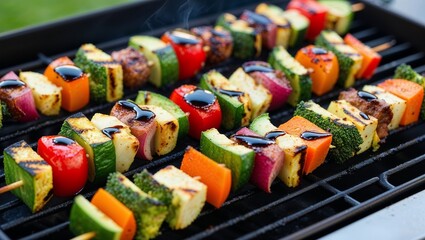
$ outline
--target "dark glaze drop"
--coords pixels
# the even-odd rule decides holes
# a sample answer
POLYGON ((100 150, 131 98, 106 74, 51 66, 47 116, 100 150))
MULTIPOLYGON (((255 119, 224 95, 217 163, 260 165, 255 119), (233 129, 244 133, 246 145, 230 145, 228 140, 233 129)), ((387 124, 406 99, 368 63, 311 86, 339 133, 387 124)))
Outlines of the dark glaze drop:
POLYGON ((229 36, 226 32, 221 31, 214 29, 212 29, 211 32, 214 36, 221 37, 225 38, 229 36))
POLYGON ((245 65, 244 63, 243 68, 243 69, 246 73, 257 72, 255 71, 262 72, 273 72, 273 69, 269 67, 260 65, 245 65))
POLYGON ((319 48, 314 47, 313 49, 312 47, 312 53, 316 54, 317 55, 323 55, 328 53, 325 49, 319 48))
POLYGON ((0 82, 0 88, 11 88, 16 87, 25 86, 25 83, 17 79, 7 79, 5 80, 0 82))
POLYGON ((270 145, 274 143, 274 141, 269 139, 264 138, 255 136, 236 135, 234 135, 233 138, 245 145, 253 147, 265 147, 270 145))
POLYGON ((200 89, 196 88, 195 90, 189 93, 184 96, 184 100, 190 105, 199 108, 207 108, 213 105, 216 100, 216 96, 210 92, 200 89))
POLYGON ((265 16, 258 14, 255 13, 250 11, 247 11, 248 18, 258 24, 265 25, 271 24, 272 23, 270 19, 265 16))
POLYGON ((169 34, 174 43, 179 44, 189 44, 194 45, 200 43, 199 39, 198 39, 193 35, 191 33, 183 32, 185 31, 180 31, 176 30, 178 31, 174 31, 169 34))
POLYGON ((301 135, 300 137, 305 140, 314 140, 325 137, 331 136, 331 134, 329 133, 321 133, 310 131, 304 131, 301 135))
POLYGON ((271 131, 267 133, 265 133, 267 134, 263 137, 270 140, 274 140, 278 137, 282 136, 286 134, 286 132, 281 130, 274 130, 276 131, 271 131))
POLYGON ((363 112, 361 112, 359 113, 362 118, 366 120, 370 120, 369 116, 363 112))
POLYGON ((107 137, 112 139, 112 138, 115 133, 119 133, 120 131, 120 129, 116 127, 109 127, 102 129, 102 133, 106 135, 107 137))
POLYGON ((359 97, 369 102, 373 100, 375 100, 378 98, 375 95, 368 92, 362 91, 358 91, 357 94, 359 97))
POLYGON ((141 109, 138 105, 132 102, 127 101, 123 100, 118 101, 118 103, 119 105, 132 110, 135 111, 136 115, 134 119, 136 120, 143 121, 148 121, 155 117, 155 115, 152 111, 148 110, 141 109))
POLYGON ((57 137, 53 139, 53 143, 58 145, 62 145, 66 146, 71 145, 75 143, 76 142, 68 138, 64 137, 57 137))
POLYGON ((238 97, 243 95, 245 93, 243 92, 231 90, 219 89, 218 88, 219 93, 221 93, 227 95, 231 97, 238 97))
POLYGON ((69 82, 75 80, 79 78, 83 75, 83 73, 81 69, 77 67, 69 65, 63 65, 65 66, 60 66, 55 68, 54 71, 62 77, 65 81, 69 82))

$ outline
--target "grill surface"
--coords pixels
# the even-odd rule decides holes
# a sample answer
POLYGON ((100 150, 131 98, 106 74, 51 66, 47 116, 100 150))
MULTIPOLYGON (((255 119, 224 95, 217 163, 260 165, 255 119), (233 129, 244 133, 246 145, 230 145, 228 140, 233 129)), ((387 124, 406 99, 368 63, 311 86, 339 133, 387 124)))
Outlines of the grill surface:
MULTIPOLYGON (((420 122, 415 124, 392 131, 385 144, 376 152, 368 151, 347 161, 342 166, 329 161, 312 174, 303 177, 301 185, 294 189, 287 188, 279 181, 275 181, 272 187, 272 194, 268 194, 250 185, 231 195, 222 208, 216 209, 207 204, 200 216, 187 230, 173 231, 164 226, 158 239, 226 239, 233 238, 246 239, 259 238, 263 239, 288 238, 315 238, 321 236, 407 196, 425 189, 425 122, 420 122)), ((72 199, 54 197, 39 213, 31 214, 28 208, 10 192, 0 197, 0 239, 60 239, 73 237, 68 228, 68 218, 72 199)), ((425 72, 425 54, 413 47, 411 43, 399 39, 394 32, 384 31, 375 26, 366 24, 365 15, 370 14, 367 7, 364 12, 357 14, 351 28, 351 33, 369 46, 374 46, 392 40, 397 40, 396 46, 382 52, 382 63, 371 81, 357 81, 355 87, 359 88, 366 84, 375 84, 392 76, 395 69, 401 63, 411 64, 418 72, 425 72)), ((43 117, 35 122, 24 124, 7 124, 0 131, 0 150, 19 140, 24 139, 34 147, 39 136, 58 133, 63 120, 71 114, 63 111, 59 117, 43 117)), ((151 162, 136 160, 131 169, 124 175, 131 176, 145 168, 152 172, 170 164, 179 166, 186 145, 199 146, 197 141, 187 138, 182 140, 171 154, 151 162)), ((46 57, 43 52, 38 52, 39 59, 19 66, 0 69, 1 74, 11 69, 16 71, 20 69, 42 72, 45 66, 46 57)), ((271 113, 272 122, 279 124, 291 118, 294 108, 286 107, 271 113)), ((97 45, 108 52, 126 47, 128 36, 97 45)), ((228 77, 242 62, 234 59, 213 67, 228 77)), ((113 103, 98 105, 90 104, 82 112, 90 117, 96 112, 108 113, 113 103)), ((322 97, 314 97, 315 101, 325 107, 342 89, 335 89, 322 97)), ((212 16, 189 22, 190 26, 213 23, 217 15, 212 16)), ((82 193, 85 197, 90 198, 99 185, 88 184, 82 193)), ((143 33, 151 35, 158 35, 176 26, 168 26, 165 28, 143 33)), ((169 95, 175 85, 159 91, 148 86, 144 88, 169 95)), ((0 166, 0 185, 5 183, 3 166, 0 166)), ((125 97, 134 99, 137 93, 127 91, 125 97)), ((75 51, 49 56, 53 58, 65 54, 71 57, 75 51)), ((196 83, 200 75, 188 82, 196 83)), ((268 52, 260 56, 264 61, 267 57, 268 52)), ((290 49, 292 55, 298 49, 290 49)), ((242 9, 238 9, 234 13, 240 13, 242 9)))

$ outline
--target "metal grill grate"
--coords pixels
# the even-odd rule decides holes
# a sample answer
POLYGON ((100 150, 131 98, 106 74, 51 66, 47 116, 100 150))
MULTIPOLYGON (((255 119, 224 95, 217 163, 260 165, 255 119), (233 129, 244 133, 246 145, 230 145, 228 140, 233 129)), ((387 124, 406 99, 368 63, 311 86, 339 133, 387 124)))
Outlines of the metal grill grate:
MULTIPOLYGON (((158 239, 227 239, 231 238, 248 239, 256 238, 271 239, 285 237, 289 239, 320 236, 396 200, 425 188, 425 150, 425 124, 421 122, 392 131, 385 144, 376 152, 368 151, 340 165, 329 162, 317 169, 313 174, 303 177, 301 185, 294 189, 287 188, 279 181, 275 181, 272 187, 272 194, 267 194, 249 185, 237 192, 232 194, 222 208, 215 209, 207 204, 199 218, 187 229, 179 231, 173 231, 164 226, 158 239)), ((68 217, 72 199, 53 198, 40 212, 32 214, 24 204, 9 193, 2 196, 0 200, 0 239, 60 239, 72 237, 68 229, 68 217)), ((425 72, 425 53, 417 50, 410 43, 401 41, 394 36, 383 32, 379 28, 366 25, 364 16, 360 14, 353 23, 350 32, 368 45, 373 46, 392 40, 397 40, 395 46, 381 53, 383 60, 371 81, 357 81, 355 87, 359 88, 366 84, 375 84, 392 76, 395 68, 402 63, 410 64, 419 72, 425 72)), ((40 136, 57 133, 63 121, 70 113, 62 112, 58 118, 43 117, 36 122, 18 125, 7 125, 1 130, 0 143, 0 150, 22 138, 36 147, 36 141, 40 136)), ((199 146, 197 141, 187 138, 180 142, 172 154, 149 162, 137 161, 125 175, 130 176, 145 168, 153 172, 169 164, 179 166, 186 145, 199 146)), ((271 120, 276 124, 284 122, 292 116, 294 109, 288 107, 271 113, 271 120)), ((227 76, 237 68, 243 61, 231 60, 214 67, 227 76)), ((108 51, 124 48, 128 38, 121 38, 98 46, 108 51)), ((113 103, 98 105, 90 105, 82 111, 91 117, 95 112, 108 112, 113 103)), ((23 65, 25 70, 42 71, 45 56, 40 52, 40 59, 23 65)), ((324 106, 337 96, 341 89, 336 89, 323 96, 314 98, 315 101, 324 106)), ((98 187, 90 184, 81 193, 89 199, 98 187)), ((215 22, 215 16, 191 22, 193 26, 215 22)), ((146 34, 157 35, 174 26, 170 26, 165 29, 160 29, 146 34)), ((136 92, 125 92, 126 98, 135 98, 136 92)), ((175 86, 160 90, 167 96, 175 86)), ((4 184, 5 180, 2 166, 0 172, 0 183, 4 184)), ((262 59, 266 59, 268 54, 263 54, 262 59)), ((64 53, 70 56, 76 52, 64 53)), ((190 81, 195 83, 198 76, 190 81)), ((61 55, 50 56, 54 58, 61 55)), ((291 53, 296 53, 292 48, 291 53)))

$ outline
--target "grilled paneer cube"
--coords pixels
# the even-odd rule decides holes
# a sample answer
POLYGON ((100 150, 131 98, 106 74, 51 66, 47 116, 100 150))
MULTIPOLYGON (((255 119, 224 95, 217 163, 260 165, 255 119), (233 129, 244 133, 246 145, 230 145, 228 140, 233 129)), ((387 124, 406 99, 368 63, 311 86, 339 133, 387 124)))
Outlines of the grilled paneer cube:
POLYGON ((360 150, 360 146, 363 141, 356 127, 353 123, 336 116, 312 101, 300 102, 295 111, 294 115, 303 117, 319 127, 328 131, 332 134, 332 145, 336 147, 330 149, 329 154, 332 159, 339 163, 342 163, 351 157, 360 150))
POLYGON ((171 210, 167 217, 167 221, 172 229, 183 229, 192 223, 200 213, 206 201, 207 187, 202 183, 194 179, 179 169, 173 166, 167 166, 153 175, 154 179, 173 191, 173 197, 171 210))
POLYGON ((150 196, 139 188, 132 182, 130 180, 120 173, 116 172, 109 175, 105 190, 112 194, 117 199, 133 212, 137 223, 137 231, 135 239, 151 239, 158 235, 160 227, 165 219, 167 214, 167 206, 162 202, 155 198, 150 196))
POLYGON ((30 87, 35 101, 36 107, 42 114, 49 116, 54 115, 58 115, 60 110, 62 99, 61 92, 61 88, 56 86, 52 83, 42 74, 34 72, 21 72, 19 78, 24 82, 30 87))
POLYGON ((151 105, 140 105, 141 109, 146 109, 152 111, 155 115, 155 120, 157 124, 156 132, 154 138, 154 150, 156 154, 160 156, 168 153, 172 151, 175 147, 177 143, 179 128, 178 119, 170 113, 159 106, 151 105))
POLYGON ((406 101, 390 93, 379 87, 371 85, 366 85, 363 87, 363 91, 368 92, 376 96, 378 99, 383 100, 388 104, 389 104, 391 110, 393 114, 391 121, 388 125, 388 130, 392 130, 398 128, 402 117, 406 108, 406 101))
POLYGON ((97 102, 113 102, 123 97, 123 71, 121 65, 113 60, 112 57, 96 47, 92 44, 85 44, 80 47, 73 62, 85 72, 89 74, 90 86, 90 97, 97 102))
POLYGON ((116 170, 120 172, 124 172, 128 170, 133 162, 139 147, 139 142, 137 138, 131 134, 130 128, 119 120, 116 117, 99 113, 97 113, 92 117, 91 121, 103 134, 112 139, 114 145, 116 158, 116 170))
POLYGON ((89 165, 89 180, 92 182, 96 182, 103 181, 107 178, 108 174, 114 172, 116 169, 116 158, 114 145, 112 140, 106 136, 82 113, 77 113, 67 118, 64 122, 61 128, 60 135, 70 138, 74 140, 83 147, 88 155, 89 165))
POLYGON ((362 137, 363 141, 357 154, 359 154, 367 150, 371 147, 374 135, 377 127, 378 121, 375 117, 367 115, 367 114, 362 112, 351 104, 344 100, 340 100, 336 101, 332 101, 329 106, 327 110, 332 113, 339 117, 347 120, 353 123, 356 127, 362 137))
POLYGON ((269 114, 265 113, 256 118, 250 125, 250 129, 262 136, 266 138, 275 140, 277 145, 283 150, 285 155, 284 159, 284 163, 278 176, 283 181, 286 186, 291 187, 295 187, 299 185, 301 178, 305 157, 307 146, 300 137, 288 134, 285 134, 285 132, 280 130, 270 122, 269 114))
POLYGON ((263 113, 266 112, 270 105, 272 98, 271 92, 262 85, 258 83, 247 73, 242 68, 238 68, 231 76, 229 79, 230 82, 244 92, 248 94, 252 104, 252 111, 251 120, 263 113))
POLYGON ((343 40, 337 33, 333 31, 329 31, 325 30, 316 38, 315 44, 321 47, 323 47, 333 52, 337 56, 339 65, 339 75, 338 79, 337 84, 342 87, 347 88, 353 85, 355 80, 354 75, 360 70, 363 58, 355 49, 345 44, 343 40))
POLYGON ((11 184, 19 181, 23 181, 23 185, 16 189, 12 190, 12 193, 22 200, 31 210, 33 212, 39 211, 45 204, 49 200, 53 186, 53 175, 51 166, 36 153, 26 142, 22 140, 4 149, 4 169, 6 184, 11 184))

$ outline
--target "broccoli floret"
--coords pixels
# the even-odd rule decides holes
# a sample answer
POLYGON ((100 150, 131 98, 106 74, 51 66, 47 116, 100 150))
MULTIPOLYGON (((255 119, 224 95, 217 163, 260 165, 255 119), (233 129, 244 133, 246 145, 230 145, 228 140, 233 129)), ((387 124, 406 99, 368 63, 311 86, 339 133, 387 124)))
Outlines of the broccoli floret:
POLYGON ((133 212, 137 222, 137 230, 136 239, 149 239, 153 238, 159 234, 159 230, 167 214, 167 206, 156 198, 152 198, 141 190, 123 175, 117 172, 109 175, 105 189, 125 205, 133 212))
POLYGON ((161 184, 157 182, 149 172, 145 169, 140 173, 134 175, 133 177, 135 185, 141 189, 143 191, 147 193, 151 196, 163 202, 166 206, 170 205, 173 198, 172 191, 168 188, 161 184))
MULTIPOLYGON (((414 71, 410 65, 402 64, 398 66, 395 72, 394 78, 397 79, 404 79, 420 84, 424 89, 425 91, 425 77, 422 76, 415 71, 414 71)), ((425 119, 425 97, 422 103, 420 114, 421 119, 425 119)))
POLYGON ((295 115, 301 116, 312 122, 323 129, 332 133, 332 145, 335 147, 330 149, 330 158, 334 160, 339 163, 342 163, 354 155, 360 148, 360 146, 363 142, 363 141, 358 131, 354 125, 350 122, 344 120, 336 116, 324 109, 320 106, 312 101, 302 102, 298 104, 294 114, 295 115))
POLYGON ((339 76, 337 82, 338 85, 345 88, 350 86, 346 84, 349 81, 351 69, 355 63, 354 60, 337 49, 335 46, 336 42, 338 44, 342 43, 343 45, 343 40, 337 34, 332 31, 325 31, 327 30, 321 32, 319 36, 316 38, 315 45, 322 47, 328 50, 333 52, 336 56, 338 60, 339 68, 339 76))

